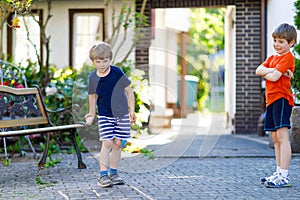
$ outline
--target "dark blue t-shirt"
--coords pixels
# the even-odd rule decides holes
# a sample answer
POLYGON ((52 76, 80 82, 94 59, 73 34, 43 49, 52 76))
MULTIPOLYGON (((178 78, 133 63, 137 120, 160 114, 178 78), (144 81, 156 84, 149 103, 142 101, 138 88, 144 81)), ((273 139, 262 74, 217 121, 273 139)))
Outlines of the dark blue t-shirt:
POLYGON ((112 117, 119 117, 128 114, 128 102, 125 91, 125 88, 130 85, 130 81, 124 73, 121 68, 114 66, 110 66, 110 70, 109 74, 104 77, 99 77, 96 72, 96 70, 92 72, 89 76, 89 83, 88 94, 98 94, 97 103, 98 111, 98 115, 112 117))

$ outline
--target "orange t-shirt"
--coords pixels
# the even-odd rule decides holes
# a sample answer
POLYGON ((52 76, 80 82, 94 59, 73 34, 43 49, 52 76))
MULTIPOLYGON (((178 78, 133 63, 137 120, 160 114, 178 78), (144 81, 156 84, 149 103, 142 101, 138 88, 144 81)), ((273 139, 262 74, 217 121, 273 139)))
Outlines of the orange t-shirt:
MULTIPOLYGON (((284 98, 288 100, 289 105, 294 106, 294 101, 293 96, 291 92, 291 87, 290 78, 287 77, 283 75, 275 82, 274 82, 266 80, 266 106, 268 106, 277 100, 281 98, 284 98)), ((289 68, 293 73, 295 69, 295 59, 292 53, 290 52, 281 56, 275 55, 273 55, 267 58, 265 62, 262 63, 262 65, 268 68, 274 68, 282 73, 282 74, 286 72, 289 68)))

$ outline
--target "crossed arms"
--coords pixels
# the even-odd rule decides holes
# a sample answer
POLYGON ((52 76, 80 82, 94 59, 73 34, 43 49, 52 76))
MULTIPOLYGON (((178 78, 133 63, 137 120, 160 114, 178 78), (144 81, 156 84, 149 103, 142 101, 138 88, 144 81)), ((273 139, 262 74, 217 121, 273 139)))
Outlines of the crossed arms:
POLYGON ((293 78, 293 72, 290 70, 288 70, 283 74, 279 71, 274 68, 268 68, 263 65, 260 65, 256 70, 256 75, 257 75, 261 76, 267 80, 274 82, 275 82, 283 75, 289 78, 293 78))

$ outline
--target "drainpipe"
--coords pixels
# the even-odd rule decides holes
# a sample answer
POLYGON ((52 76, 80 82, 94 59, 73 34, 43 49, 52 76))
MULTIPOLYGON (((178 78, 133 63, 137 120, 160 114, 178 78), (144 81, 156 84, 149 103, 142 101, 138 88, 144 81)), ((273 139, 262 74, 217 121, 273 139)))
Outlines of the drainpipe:
POLYGON ((267 47, 266 49, 267 43, 266 29, 267 27, 267 0, 261 0, 261 46, 261 63, 265 60, 267 52, 267 47))
MULTIPOLYGON (((261 43, 260 41, 261 47, 261 54, 260 63, 261 63, 265 60, 267 53, 267 47, 266 49, 267 43, 266 29, 267 27, 267 0, 261 0, 261 43)), ((261 114, 258 120, 257 130, 258 132, 258 136, 265 136, 265 132, 263 131, 263 127, 265 115, 264 116, 265 110, 265 81, 262 77, 261 79, 261 91, 260 89, 261 97, 261 114)))
MULTIPOLYGON (((266 59, 267 51, 267 35, 266 37, 267 29, 267 0, 261 0, 261 54, 260 63, 261 63, 266 59)), ((261 111, 262 113, 265 112, 265 99, 264 101, 265 95, 265 81, 262 77, 261 82, 261 101, 262 99, 261 106, 261 111)))

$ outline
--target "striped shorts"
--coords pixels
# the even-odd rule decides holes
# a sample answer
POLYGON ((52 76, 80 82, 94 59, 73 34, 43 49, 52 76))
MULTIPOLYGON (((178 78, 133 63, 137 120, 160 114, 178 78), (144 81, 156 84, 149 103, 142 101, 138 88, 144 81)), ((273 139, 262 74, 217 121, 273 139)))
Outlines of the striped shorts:
POLYGON ((111 140, 115 138, 123 140, 126 139, 130 138, 130 123, 129 114, 126 115, 122 117, 112 117, 102 116, 98 116, 98 126, 100 141, 105 140, 111 140))

